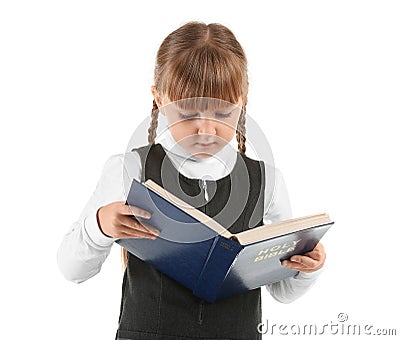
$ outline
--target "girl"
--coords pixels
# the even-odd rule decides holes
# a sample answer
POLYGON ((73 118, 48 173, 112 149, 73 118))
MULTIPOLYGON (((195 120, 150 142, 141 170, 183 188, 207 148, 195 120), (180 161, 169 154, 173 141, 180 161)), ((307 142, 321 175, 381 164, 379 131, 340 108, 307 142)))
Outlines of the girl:
MULTIPOLYGON (((271 205, 264 201, 265 182, 264 163, 245 156, 246 148, 245 126, 248 85, 246 57, 242 48, 231 31, 222 25, 190 22, 177 29, 166 37, 158 50, 152 90, 154 98, 147 145, 132 150, 125 160, 123 154, 111 156, 106 163, 96 189, 79 218, 64 237, 58 251, 58 265, 67 279, 77 283, 83 282, 99 272, 115 240, 119 238, 155 238, 160 234, 153 226, 133 220, 132 215, 148 218, 150 214, 137 207, 124 205, 126 198, 122 175, 127 173, 141 182, 150 178, 182 199, 192 203, 191 198, 196 196, 198 209, 219 221, 219 214, 227 205, 229 194, 239 196, 234 183, 242 182, 247 175, 250 189, 243 208, 229 230, 235 232, 291 217, 291 209, 284 181, 278 170, 275 176, 275 194, 271 205), (159 111, 167 117, 169 129, 161 140, 155 143, 159 111), (238 152, 228 147, 235 134, 238 144, 238 152), (230 110, 214 110, 221 103, 230 110), (189 110, 199 104, 204 110, 189 110), (213 180, 203 180, 204 175, 210 176, 213 180), (256 225, 251 225, 250 218, 255 218, 256 225)), ((261 288, 256 289, 209 304, 195 296, 187 289, 131 254, 122 250, 125 268, 122 287, 122 296, 117 339, 262 339, 256 327, 261 321, 261 288)), ((279 302, 288 303, 302 295, 315 281, 324 263, 325 251, 319 243, 310 253, 293 257, 281 264, 300 272, 293 277, 265 287, 279 302)), ((238 214, 229 208, 223 216, 238 214)))

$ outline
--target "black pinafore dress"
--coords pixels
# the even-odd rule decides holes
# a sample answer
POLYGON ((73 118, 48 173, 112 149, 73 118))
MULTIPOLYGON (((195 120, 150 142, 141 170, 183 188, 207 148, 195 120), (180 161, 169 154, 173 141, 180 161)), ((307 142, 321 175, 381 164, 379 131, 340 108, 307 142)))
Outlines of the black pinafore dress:
MULTIPOLYGON (((209 303, 193 295, 191 291, 128 252, 128 261, 123 280, 119 324, 116 336, 116 340, 125 340, 129 339, 142 340, 205 339, 209 340, 236 339, 246 340, 261 339, 261 335, 257 330, 257 326, 261 321, 261 292, 260 288, 209 303)), ((206 180, 209 201, 205 199, 203 186, 204 180, 185 177, 176 169, 160 144, 152 144, 131 150, 139 153, 142 164, 142 181, 151 179, 181 199, 194 206, 223 225, 228 226, 230 232, 235 233, 263 224, 265 174, 264 163, 238 153, 236 163, 230 174, 216 181, 206 180)))

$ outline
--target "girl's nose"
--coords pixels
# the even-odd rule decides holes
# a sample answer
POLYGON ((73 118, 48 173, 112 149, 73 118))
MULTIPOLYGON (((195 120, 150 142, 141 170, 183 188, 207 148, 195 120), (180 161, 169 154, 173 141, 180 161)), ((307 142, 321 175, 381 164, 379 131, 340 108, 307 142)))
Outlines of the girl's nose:
POLYGON ((216 133, 216 123, 212 119, 202 118, 200 119, 198 119, 198 134, 204 134, 215 135, 216 133))

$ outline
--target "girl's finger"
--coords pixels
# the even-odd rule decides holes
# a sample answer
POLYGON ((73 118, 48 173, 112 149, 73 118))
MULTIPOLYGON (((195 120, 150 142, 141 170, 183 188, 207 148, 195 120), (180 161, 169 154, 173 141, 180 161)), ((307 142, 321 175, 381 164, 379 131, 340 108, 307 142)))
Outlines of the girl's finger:
POLYGON ((144 232, 142 232, 138 230, 134 230, 126 227, 127 228, 121 229, 119 238, 145 238, 156 239, 156 236, 152 234, 144 232))
POLYGON ((160 233, 160 231, 152 226, 142 221, 141 222, 129 216, 122 216, 120 222, 122 225, 128 228, 144 232, 154 234, 152 235, 158 236, 160 233))
POLYGON ((131 215, 138 216, 143 218, 147 218, 147 219, 151 218, 151 214, 147 211, 138 207, 134 206, 127 205, 123 204, 122 208, 120 213, 126 215, 131 215))
POLYGON ((323 257, 321 252, 317 250, 314 250, 305 254, 304 255, 309 257, 317 261, 320 261, 323 257))
POLYGON ((293 262, 296 266, 296 264, 298 265, 299 264, 307 268, 313 268, 318 266, 319 265, 319 261, 313 259, 313 258, 306 256, 299 255, 295 255, 290 258, 290 262, 293 262))
POLYGON ((305 272, 312 271, 314 271, 314 268, 310 268, 298 263, 287 260, 286 260, 282 262, 282 265, 287 268, 294 270, 305 272))
POLYGON ((323 262, 325 261, 326 255, 324 248, 321 243, 318 243, 315 248, 311 251, 303 255, 308 256, 318 261, 323 262))

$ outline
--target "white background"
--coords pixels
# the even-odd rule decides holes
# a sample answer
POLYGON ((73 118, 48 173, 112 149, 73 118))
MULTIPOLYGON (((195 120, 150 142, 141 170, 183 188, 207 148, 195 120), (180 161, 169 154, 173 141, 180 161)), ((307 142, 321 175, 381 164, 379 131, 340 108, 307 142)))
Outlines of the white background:
POLYGON ((94 189, 105 161, 112 154, 124 152, 131 135, 139 123, 149 115, 152 105, 151 90, 155 53, 166 35, 189 20, 223 23, 233 31, 248 55, 250 86, 248 112, 264 130, 274 153, 275 164, 284 173, 295 217, 326 210, 337 223, 322 240, 328 255, 324 272, 311 290, 297 301, 288 305, 281 304, 266 295, 263 301, 263 319, 275 324, 336 323, 338 313, 348 313, 349 323, 370 324, 377 328, 400 328, 397 317, 391 310, 400 304, 398 288, 399 208, 399 124, 397 119, 400 113, 400 4, 396 1, 320 1, 274 1, 259 5, 254 1, 162 1, 148 3, 131 1, 2 1, 0 7, 0 48, 1 174, 0 178, 2 219, 1 274, 1 307, 3 314, 0 330, 0 339, 113 339, 117 328, 122 278, 119 247, 115 246, 99 274, 79 286, 65 280, 57 267, 56 252, 63 236, 77 218, 94 189))

